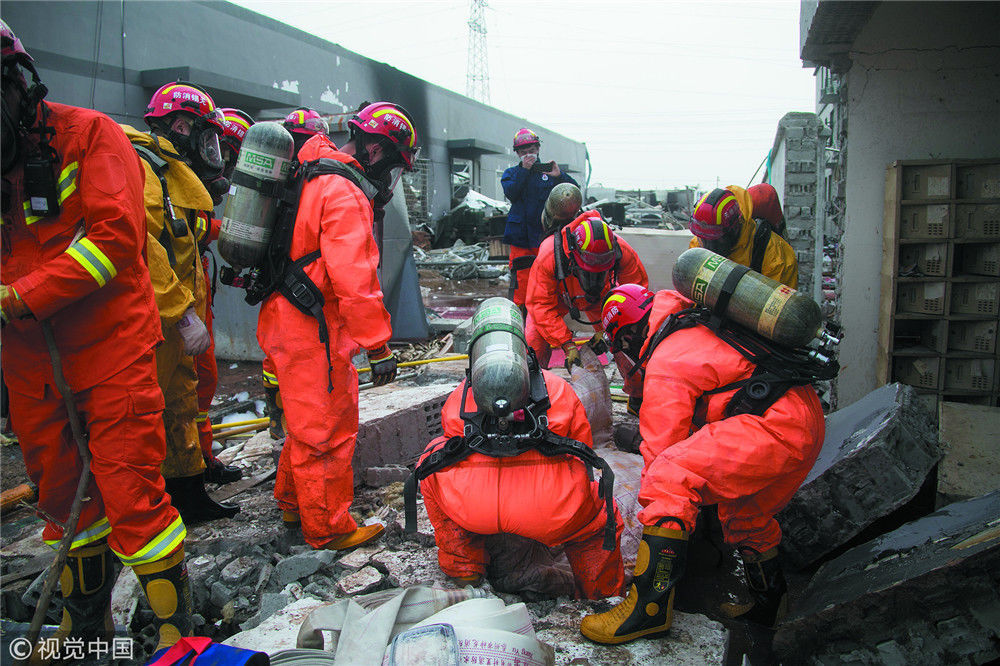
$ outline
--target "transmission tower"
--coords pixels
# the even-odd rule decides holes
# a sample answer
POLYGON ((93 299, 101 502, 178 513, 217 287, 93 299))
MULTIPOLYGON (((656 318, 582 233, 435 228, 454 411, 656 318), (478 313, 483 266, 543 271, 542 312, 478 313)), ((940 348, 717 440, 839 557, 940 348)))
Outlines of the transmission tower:
POLYGON ((470 13, 468 23, 468 51, 466 92, 467 96, 481 102, 489 104, 490 100, 490 92, 488 62, 486 40, 486 27, 484 13, 488 0, 470 0, 470 13))

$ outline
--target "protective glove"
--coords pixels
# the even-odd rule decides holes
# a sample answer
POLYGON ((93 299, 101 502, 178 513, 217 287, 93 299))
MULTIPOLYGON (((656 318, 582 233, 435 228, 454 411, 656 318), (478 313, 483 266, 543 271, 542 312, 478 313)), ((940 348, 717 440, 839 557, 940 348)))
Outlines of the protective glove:
POLYGON ((568 373, 571 372, 572 365, 576 365, 582 367, 582 362, 579 350, 572 340, 569 341, 561 346, 565 354, 565 360, 564 365, 568 373))
POLYGON ((7 285, 0 285, 0 315, 4 323, 11 319, 16 319, 28 317, 32 314, 30 310, 14 289, 7 285))
POLYGON ((397 372, 397 363, 395 355, 385 344, 377 348, 367 350, 368 357, 371 369, 372 381, 375 386, 382 386, 391 382, 395 379, 397 372))
POLYGON ((587 343, 595 354, 595 355, 600 356, 608 351, 608 346, 603 332, 596 332, 587 343))
POLYGON ((190 307, 184 313, 180 320, 176 325, 183 341, 183 350, 186 355, 196 356, 207 350, 211 342, 211 337, 205 325, 197 315, 194 308, 190 307))

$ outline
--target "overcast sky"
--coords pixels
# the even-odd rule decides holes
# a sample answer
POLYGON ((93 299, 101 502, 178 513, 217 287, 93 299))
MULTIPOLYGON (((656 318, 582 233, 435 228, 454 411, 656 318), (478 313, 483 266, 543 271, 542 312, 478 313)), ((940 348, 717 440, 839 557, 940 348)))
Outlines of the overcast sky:
MULTIPOLYGON (((814 74, 799 61, 799 1, 791 0, 718 2, 662 0, 491 0, 485 13, 491 105, 588 145, 593 171, 590 184, 622 188, 662 188, 747 184, 773 143, 778 121, 788 111, 815 111, 814 74)), ((469 0, 236 0, 236 3, 461 94, 466 93, 469 0)), ((542 157, 560 159, 560 155, 546 155, 543 131, 542 157)))

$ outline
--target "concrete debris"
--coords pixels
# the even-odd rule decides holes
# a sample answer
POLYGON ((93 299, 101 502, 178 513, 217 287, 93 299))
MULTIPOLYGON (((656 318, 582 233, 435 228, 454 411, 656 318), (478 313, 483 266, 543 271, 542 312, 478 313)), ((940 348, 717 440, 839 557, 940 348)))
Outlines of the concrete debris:
POLYGON ((337 558, 334 551, 310 549, 306 552, 290 556, 279 561, 275 566, 273 577, 274 582, 280 587, 309 576, 317 571, 322 567, 331 563, 337 558))
POLYGON ((306 597, 295 601, 275 612, 251 629, 236 634, 222 641, 226 645, 265 652, 272 654, 280 650, 295 648, 299 627, 310 613, 327 602, 316 598, 306 597))
POLYGON ((387 466, 371 467, 366 469, 364 473, 364 483, 371 487, 381 487, 393 483, 405 481, 410 474, 410 470, 406 467, 401 465, 389 465, 387 466))
POLYGON ((777 517, 783 532, 782 550, 789 564, 799 568, 804 568, 847 543, 875 521, 892 513, 914 498, 930 472, 944 454, 931 413, 917 397, 912 387, 896 383, 881 387, 855 403, 827 416, 824 446, 816 463, 806 480, 787 507, 777 517))
POLYGON ((842 664, 988 663, 1000 658, 1000 491, 951 505, 842 554, 819 569, 775 637, 775 649, 786 663, 842 664))
POLYGON ((338 585, 339 591, 343 594, 349 596, 364 594, 376 591, 381 588, 385 578, 382 572, 370 565, 366 565, 362 569, 344 576, 339 580, 338 585))
POLYGON ((440 422, 440 411, 447 397, 454 388, 455 383, 449 380, 444 383, 425 386, 401 387, 388 386, 368 392, 359 409, 359 430, 353 463, 356 484, 361 482, 364 471, 368 468, 402 464, 413 464, 431 439, 442 434, 440 422))
POLYGON ((356 570, 368 564, 373 556, 383 551, 384 547, 380 545, 372 547, 361 547, 352 551, 340 558, 338 565, 351 570, 356 570))

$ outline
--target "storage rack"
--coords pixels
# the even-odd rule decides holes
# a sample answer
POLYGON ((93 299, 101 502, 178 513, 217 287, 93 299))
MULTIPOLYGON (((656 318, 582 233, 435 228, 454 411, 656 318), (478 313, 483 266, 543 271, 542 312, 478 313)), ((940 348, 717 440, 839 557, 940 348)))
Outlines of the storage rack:
POLYGON ((915 387, 924 400, 935 405, 942 400, 992 406, 1000 406, 1000 348, 997 341, 1000 324, 1000 159, 984 160, 896 161, 887 168, 885 198, 878 362, 878 383, 898 381, 915 387))

